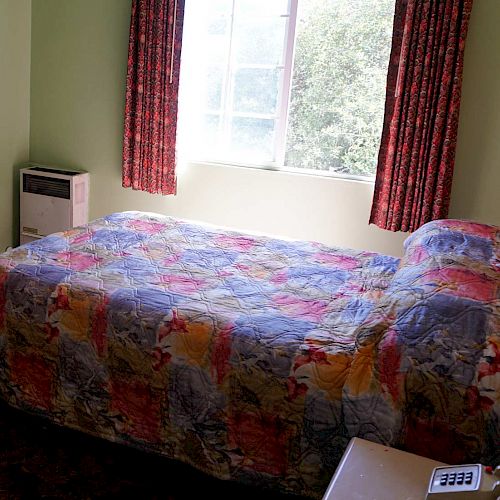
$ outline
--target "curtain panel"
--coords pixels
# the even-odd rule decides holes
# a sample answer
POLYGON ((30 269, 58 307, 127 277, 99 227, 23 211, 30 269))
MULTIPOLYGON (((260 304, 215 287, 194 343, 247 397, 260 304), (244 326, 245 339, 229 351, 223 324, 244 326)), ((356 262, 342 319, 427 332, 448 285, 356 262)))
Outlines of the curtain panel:
POLYGON ((385 116, 380 148, 370 222, 392 231, 414 231, 424 223, 434 219, 447 218, 449 204, 456 146, 465 42, 473 0, 396 0, 393 39, 387 82, 385 116))
POLYGON ((122 185, 133 189, 166 195, 176 193, 176 137, 180 62, 184 8, 184 0, 133 0, 130 26, 124 130, 122 177, 122 185))

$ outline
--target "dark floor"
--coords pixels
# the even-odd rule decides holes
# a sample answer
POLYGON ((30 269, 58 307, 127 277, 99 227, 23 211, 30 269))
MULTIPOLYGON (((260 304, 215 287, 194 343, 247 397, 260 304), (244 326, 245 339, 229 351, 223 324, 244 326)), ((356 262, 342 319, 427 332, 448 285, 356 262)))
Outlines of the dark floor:
POLYGON ((281 496, 273 492, 253 488, 235 483, 213 479, 185 465, 157 456, 88 436, 82 433, 61 428, 51 424, 44 420, 10 408, 0 402, 0 499, 31 499, 44 498, 95 499, 128 498, 142 500, 150 499, 175 500, 179 499, 256 500, 298 500, 298 497, 281 496))

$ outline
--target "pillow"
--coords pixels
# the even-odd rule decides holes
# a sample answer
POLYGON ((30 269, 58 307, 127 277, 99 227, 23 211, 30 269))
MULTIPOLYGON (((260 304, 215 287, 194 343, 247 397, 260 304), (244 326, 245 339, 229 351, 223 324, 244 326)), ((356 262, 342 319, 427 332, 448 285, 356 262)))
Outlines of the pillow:
POLYGON ((500 229, 494 226, 459 220, 437 220, 424 225, 407 238, 404 244, 405 253, 387 291, 399 292, 403 288, 411 287, 415 292, 428 293, 432 291, 483 301, 490 301, 496 298, 498 287, 500 264, 500 229))
POLYGON ((406 239, 404 243, 405 253, 401 262, 401 266, 418 264, 427 258, 440 256, 457 261, 473 260, 482 263, 487 266, 495 266, 498 270, 500 229, 495 226, 482 224, 463 220, 445 219, 430 222, 422 226, 406 239))

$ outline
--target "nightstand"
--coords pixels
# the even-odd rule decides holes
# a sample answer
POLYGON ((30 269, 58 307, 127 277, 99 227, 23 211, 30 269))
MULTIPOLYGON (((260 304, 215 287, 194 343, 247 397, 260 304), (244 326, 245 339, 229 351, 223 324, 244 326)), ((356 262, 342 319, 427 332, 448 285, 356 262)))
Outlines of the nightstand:
POLYGON ((446 464, 398 450, 358 438, 352 438, 347 448, 323 498, 325 500, 421 500, 425 498, 433 469, 446 464))

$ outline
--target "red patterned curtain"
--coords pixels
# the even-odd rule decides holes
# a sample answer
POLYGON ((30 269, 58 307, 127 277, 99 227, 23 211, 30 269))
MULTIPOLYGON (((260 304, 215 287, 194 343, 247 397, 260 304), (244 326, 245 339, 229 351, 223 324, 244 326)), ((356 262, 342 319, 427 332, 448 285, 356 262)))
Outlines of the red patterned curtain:
POLYGON ((370 222, 392 231, 413 231, 429 220, 445 218, 448 212, 454 163, 460 103, 464 47, 473 0, 396 0, 393 41, 388 75, 385 116, 375 184, 375 189, 370 222))
POLYGON ((176 194, 176 176, 175 171, 176 155, 175 151, 177 120, 179 76, 184 8, 184 0, 133 0, 129 40, 124 133, 122 186, 153 193, 176 194))

